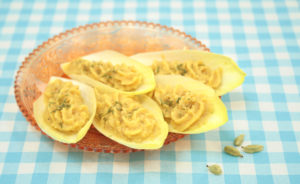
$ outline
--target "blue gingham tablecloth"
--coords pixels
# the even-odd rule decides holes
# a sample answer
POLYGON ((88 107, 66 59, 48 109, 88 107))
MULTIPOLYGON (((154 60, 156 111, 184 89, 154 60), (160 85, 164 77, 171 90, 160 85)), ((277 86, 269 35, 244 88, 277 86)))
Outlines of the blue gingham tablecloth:
POLYGON ((0 167, 0 184, 19 183, 112 183, 185 183, 264 183, 300 183, 300 95, 300 2, 295 0, 283 1, 268 0, 262 1, 177 1, 101 1, 0 1, 0 167), (168 145, 157 151, 149 151, 126 154, 107 154, 80 151, 50 140, 32 127, 21 114, 14 99, 13 84, 15 74, 22 61, 34 48, 54 35, 77 26, 106 20, 138 20, 158 23, 179 29, 204 42, 212 51, 232 57, 247 74, 244 84, 222 98, 228 109, 229 122, 220 128, 203 134, 187 136, 183 139, 168 145), (265 146, 264 152, 251 155, 246 153, 242 159, 225 155, 222 150, 225 145, 231 145, 234 137, 242 133, 246 134, 245 144, 261 144, 265 146), (219 163, 225 172, 218 177, 207 172, 206 164, 219 163))

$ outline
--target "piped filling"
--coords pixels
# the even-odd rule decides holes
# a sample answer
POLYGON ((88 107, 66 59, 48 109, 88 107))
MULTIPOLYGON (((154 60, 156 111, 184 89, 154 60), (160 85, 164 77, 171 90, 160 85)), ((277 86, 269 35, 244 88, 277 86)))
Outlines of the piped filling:
POLYGON ((114 65, 109 62, 94 62, 82 59, 78 59, 71 62, 67 67, 68 73, 88 76, 93 79, 108 85, 119 90, 130 91, 137 90, 143 82, 143 76, 134 66, 130 66, 123 63, 114 65))
POLYGON ((179 85, 174 88, 166 86, 159 88, 155 89, 154 95, 153 97, 155 101, 159 104, 162 110, 165 119, 168 124, 172 126, 175 130, 180 131, 186 131, 191 127, 198 121, 209 113, 211 113, 211 109, 208 106, 207 99, 206 101, 205 97, 192 92, 185 89, 179 85))
POLYGON ((43 116, 44 120, 54 128, 60 131, 67 132, 72 132, 77 131, 82 128, 89 119, 90 115, 87 105, 85 105, 78 86, 74 85, 70 82, 64 82, 61 80, 57 79, 50 83, 46 88, 44 94, 44 102, 46 106, 43 116))
POLYGON ((97 90, 95 90, 97 101, 97 110, 95 119, 95 123, 108 132, 113 135, 126 140, 138 143, 142 142, 146 140, 152 140, 159 135, 161 130, 157 123, 159 122, 150 111, 142 106, 138 100, 134 97, 130 97, 116 92, 112 93, 102 93, 97 90))
POLYGON ((155 75, 156 74, 176 74, 192 78, 196 80, 198 80, 214 89, 216 89, 221 85, 222 81, 222 70, 221 68, 211 69, 210 67, 206 66, 200 61, 191 61, 179 62, 177 61, 169 62, 162 60, 164 61, 155 61, 152 65, 152 69, 155 75))

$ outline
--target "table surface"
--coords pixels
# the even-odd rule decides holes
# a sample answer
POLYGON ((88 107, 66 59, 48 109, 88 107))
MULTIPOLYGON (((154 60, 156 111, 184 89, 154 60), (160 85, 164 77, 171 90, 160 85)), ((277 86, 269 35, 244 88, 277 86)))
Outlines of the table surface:
POLYGON ((93 183, 201 183, 300 183, 300 95, 300 3, 295 0, 287 1, 224 1, 220 2, 208 1, 141 1, 87 1, 83 2, 53 1, 0 1, 0 144, 0 183, 84 183, 88 182, 93 183), (168 145, 157 151, 149 151, 126 154, 111 154, 87 152, 74 149, 51 140, 37 131, 26 121, 15 102, 13 90, 14 76, 24 58, 41 43, 56 34, 77 26, 106 20, 138 20, 158 23, 179 29, 204 42, 212 51, 232 57, 247 74, 244 84, 222 98, 228 110, 229 120, 227 124, 215 130, 203 134, 187 136, 183 139, 168 145), (261 144, 265 146, 264 152, 254 154, 245 154, 243 159, 225 155, 222 150, 225 145, 231 145, 234 138, 241 133, 245 134, 245 144, 261 144), (217 163, 223 167, 224 174, 218 177, 207 172, 206 164, 217 163))

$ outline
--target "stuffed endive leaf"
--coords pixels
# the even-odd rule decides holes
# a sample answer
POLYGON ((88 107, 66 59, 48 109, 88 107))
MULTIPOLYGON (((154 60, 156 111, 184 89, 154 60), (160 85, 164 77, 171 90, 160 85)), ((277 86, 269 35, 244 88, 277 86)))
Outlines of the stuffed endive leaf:
POLYGON ((93 125, 99 132, 111 139, 119 143, 135 149, 158 149, 162 147, 168 134, 168 126, 164 119, 160 108, 152 99, 145 95, 141 95, 135 96, 123 94, 114 89, 104 88, 96 83, 93 83, 94 85, 97 102, 97 110, 93 125))
POLYGON ((136 60, 144 64, 144 65, 151 66, 155 74, 176 74, 181 75, 192 78, 208 85, 213 88, 218 96, 220 96, 230 91, 239 86, 243 83, 245 75, 246 75, 231 58, 222 55, 204 51, 194 50, 168 50, 170 51, 165 51, 142 53, 131 56, 131 58, 136 60))
POLYGON ((155 83, 154 76, 152 70, 148 67, 122 54, 115 51, 107 50, 85 56, 66 63, 62 63, 61 67, 65 74, 66 74, 73 79, 80 81, 87 84, 92 85, 92 83, 96 83, 104 88, 112 89, 116 89, 120 93, 131 95, 135 95, 142 94, 146 93, 154 89, 155 83))
POLYGON ((153 95, 154 100, 159 104, 163 112, 165 120, 169 125, 169 131, 174 133, 195 134, 205 132, 216 128, 225 124, 228 120, 227 111, 225 106, 218 96, 216 95, 214 90, 208 86, 200 82, 187 77, 185 77, 178 75, 158 75, 155 77, 157 85, 153 95))
POLYGON ((38 125, 44 133, 58 141, 65 143, 75 143, 81 140, 85 136, 93 121, 96 111, 96 100, 95 96, 94 89, 87 85, 76 81, 58 77, 51 77, 51 78, 45 90, 41 96, 35 101, 33 105, 34 117, 38 125))

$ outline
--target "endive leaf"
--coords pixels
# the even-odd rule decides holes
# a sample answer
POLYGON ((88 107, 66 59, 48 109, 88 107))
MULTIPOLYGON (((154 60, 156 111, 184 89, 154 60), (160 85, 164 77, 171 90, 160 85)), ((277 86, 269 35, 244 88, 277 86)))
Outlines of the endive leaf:
POLYGON ((222 55, 204 51, 196 50, 170 50, 168 51, 164 51, 152 52, 142 53, 131 56, 131 58, 136 60, 144 64, 144 65, 151 66, 154 61, 161 61, 163 60, 168 62, 179 61, 183 62, 186 61, 200 61, 212 69, 222 68, 222 79, 221 84, 216 90, 216 94, 220 96, 225 94, 231 91, 242 84, 246 75, 231 58, 222 55))

